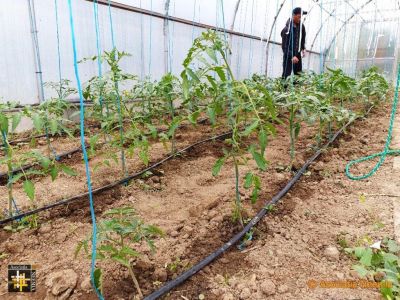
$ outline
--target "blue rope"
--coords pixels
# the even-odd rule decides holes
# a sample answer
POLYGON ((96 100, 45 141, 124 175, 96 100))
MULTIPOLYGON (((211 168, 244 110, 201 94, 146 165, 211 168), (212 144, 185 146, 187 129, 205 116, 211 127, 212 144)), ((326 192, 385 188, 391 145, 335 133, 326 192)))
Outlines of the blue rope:
POLYGON ((194 39, 195 28, 194 24, 196 16, 196 10, 197 0, 194 0, 193 13, 192 28, 192 45, 194 41, 194 39))
MULTIPOLYGON (((322 37, 320 36, 320 69, 320 73, 323 73, 324 68, 323 63, 322 45, 322 37)), ((320 26, 322 29, 320 30, 324 30, 323 25, 323 0, 321 0, 320 5, 320 26)), ((311 59, 310 56, 309 59, 311 59)))
MULTIPOLYGON (((243 51, 243 44, 244 38, 242 35, 242 37, 240 40, 240 48, 238 52, 239 56, 238 55, 237 68, 237 73, 236 75, 238 79, 240 77, 241 67, 241 59, 240 59, 242 55, 243 51)), ((248 5, 248 1, 246 1, 245 11, 243 21, 243 27, 242 32, 244 35, 245 28, 246 26, 245 21, 247 17, 248 5)), ((239 28, 240 30, 240 25, 239 28)), ((241 11, 242 13, 242 10, 241 11)))
MULTIPOLYGON (((115 87, 117 99, 117 106, 119 117, 119 128, 121 147, 121 154, 122 170, 125 176, 126 174, 127 176, 126 164, 125 159, 124 148, 124 144, 123 125, 122 118, 121 99, 119 93, 119 91, 118 82, 115 82, 115 87)), ((108 8, 110 24, 111 33, 112 41, 112 48, 116 51, 115 41, 114 34, 113 24, 111 8, 111 4, 110 0, 108 0, 108 8)))
POLYGON ((58 0, 54 0, 55 9, 56 25, 57 42, 58 60, 58 71, 59 75, 60 91, 60 96, 62 92, 62 80, 61 61, 60 42, 59 26, 58 7, 58 0))
POLYGON ((78 67, 77 51, 75 33, 73 16, 72 7, 72 0, 68 0, 69 11, 72 43, 74 63, 74 69, 80 101, 80 137, 82 150, 85 166, 89 197, 91 218, 92 222, 92 244, 91 267, 91 282, 94 289, 99 299, 104 300, 104 299, 100 292, 97 288, 95 284, 94 275, 96 260, 97 237, 97 233, 96 218, 94 208, 92 191, 91 178, 88 160, 88 157, 85 144, 84 117, 84 104, 81 84, 78 67))
MULTIPOLYGON (((152 75, 151 74, 152 58, 152 19, 154 18, 150 17, 149 20, 150 20, 149 31, 150 31, 149 36, 149 59, 148 72, 148 76, 152 75)), ((153 0, 150 0, 150 10, 153 11, 153 0)))
MULTIPOLYGON (((250 75, 253 58, 253 43, 251 38, 250 41, 250 45, 248 61, 248 76, 250 79, 250 75)), ((251 22, 250 33, 252 36, 253 32, 254 14, 254 0, 252 0, 251 18, 251 22)))
MULTIPOLYGON (((101 79, 103 75, 102 74, 101 52, 99 29, 98 7, 98 2, 99 1, 95 0, 93 2, 93 8, 95 23, 96 42, 97 52, 97 57, 98 73, 98 77, 101 79)), ((100 106, 102 110, 103 102, 103 97, 100 92, 99 98, 100 106)), ((107 114, 108 112, 108 106, 107 108, 107 114)))
MULTIPOLYGON (((143 14, 140 14, 140 37, 141 41, 140 54, 141 66, 140 70, 141 74, 140 77, 142 81, 144 78, 144 45, 143 41, 144 37, 143 30, 144 30, 143 23, 143 14)), ((140 2, 139 6, 142 10, 142 0, 140 0, 140 2)))
MULTIPOLYGON (((169 47, 168 54, 168 72, 170 73, 172 72, 173 64, 173 59, 174 45, 173 40, 175 29, 175 22, 172 22, 172 38, 171 39, 170 28, 170 24, 171 22, 168 22, 167 31, 168 29, 168 49, 169 47)), ((175 9, 176 7, 175 2, 174 0, 173 13, 175 16, 175 9)))
POLYGON ((383 152, 377 153, 354 160, 350 161, 346 166, 346 175, 349 179, 354 180, 362 180, 370 177, 374 175, 385 161, 388 155, 400 155, 400 149, 391 150, 390 147, 396 114, 399 98, 400 74, 400 62, 398 65, 398 69, 396 85, 395 93, 393 102, 389 124, 389 128, 383 152), (357 176, 353 175, 350 171, 350 169, 353 165, 358 164, 362 162, 371 160, 378 157, 379 157, 379 161, 375 165, 369 172, 363 175, 357 176))

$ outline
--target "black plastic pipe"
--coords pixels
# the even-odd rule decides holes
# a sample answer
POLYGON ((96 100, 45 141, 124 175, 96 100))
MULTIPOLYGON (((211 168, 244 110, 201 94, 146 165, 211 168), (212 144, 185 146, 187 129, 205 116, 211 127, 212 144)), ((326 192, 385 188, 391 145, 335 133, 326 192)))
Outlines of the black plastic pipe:
MULTIPOLYGON (((81 147, 78 147, 74 149, 64 153, 57 155, 56 153, 56 157, 58 161, 59 161, 69 156, 82 151, 81 147)), ((32 164, 27 164, 22 166, 18 168, 13 169, 11 172, 12 175, 16 174, 22 171, 22 170, 26 170, 34 167, 40 164, 36 163, 30 163, 32 164)), ((0 172, 0 181, 7 179, 8 175, 8 172, 0 172)), ((205 123, 208 119, 209 118, 201 118, 197 123, 197 124, 201 124, 205 123)), ((183 124, 178 126, 178 130, 179 129, 183 128, 189 125, 183 124)), ((159 130, 157 131, 158 133, 165 132, 168 130, 164 129, 163 130, 159 130)), ((87 144, 85 148, 89 147, 87 144)), ((152 134, 146 134, 149 136, 152 134)), ((105 143, 100 143, 103 144, 105 143)))
MULTIPOLYGON (((284 188, 269 201, 268 200, 264 206, 241 231, 233 236, 228 242, 187 271, 183 273, 173 280, 167 283, 156 291, 144 298, 144 300, 151 300, 158 299, 186 281, 188 279, 219 257, 231 247, 237 243, 268 213, 268 208, 270 205, 274 205, 279 202, 280 199, 286 195, 289 191, 302 176, 307 169, 321 154, 324 150, 328 148, 347 127, 360 117, 357 117, 346 124, 338 131, 333 136, 329 141, 308 160, 287 184, 284 188)), ((366 115, 371 111, 372 107, 367 111, 366 115)))
MULTIPOLYGON (((188 146, 180 150, 175 153, 170 155, 146 168, 136 173, 130 175, 112 183, 93 190, 92 193, 94 195, 105 191, 113 188, 119 185, 125 184, 133 179, 138 177, 149 171, 156 168, 166 162, 172 159, 177 155, 182 154, 187 151, 201 144, 209 142, 213 140, 219 140, 224 138, 232 134, 232 131, 229 131, 216 136, 204 139, 188 146)), ((71 203, 89 195, 88 192, 86 192, 75 196, 35 209, 9 217, 5 219, 0 220, 0 226, 15 220, 19 219, 53 208, 71 203)))

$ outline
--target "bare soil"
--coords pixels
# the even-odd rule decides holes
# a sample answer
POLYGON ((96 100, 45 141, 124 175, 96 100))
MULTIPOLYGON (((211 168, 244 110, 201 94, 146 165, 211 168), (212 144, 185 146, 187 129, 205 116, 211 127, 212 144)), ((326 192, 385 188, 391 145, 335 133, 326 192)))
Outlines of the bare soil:
MULTIPOLYGON (((356 274, 351 269, 352 261, 343 252, 338 242, 344 240, 351 246, 367 237, 373 240, 386 236, 393 236, 392 205, 390 198, 371 196, 364 202, 359 202, 360 193, 377 194, 385 192, 385 183, 392 179, 390 159, 377 175, 369 180, 358 182, 348 180, 343 172, 346 161, 374 152, 380 151, 384 143, 388 119, 389 105, 384 105, 372 112, 368 119, 356 122, 347 133, 312 166, 310 170, 280 203, 275 211, 262 220, 255 231, 253 239, 242 252, 234 246, 230 251, 175 290, 169 293, 164 299, 198 299, 201 294, 210 299, 380 299, 377 290, 311 289, 306 285, 309 280, 357 279, 356 274), (333 257, 326 254, 326 247, 337 247, 339 254, 333 257)), ((133 181, 129 184, 95 196, 96 218, 109 208, 132 205, 144 221, 158 226, 166 232, 165 238, 156 241, 157 253, 153 253, 144 245, 138 248, 143 254, 134 267, 144 294, 148 294, 189 268, 230 239, 241 227, 232 220, 234 192, 234 176, 232 164, 225 165, 218 177, 211 176, 211 169, 226 144, 216 141, 198 147, 160 167, 153 177, 133 181)), ((5 253, 0 269, 0 299, 16 299, 14 295, 7 294, 6 269, 9 263, 21 263, 37 264, 37 293, 18 297, 22 299, 55 299, 45 283, 54 276, 54 272, 70 269, 77 275, 77 283, 72 285, 69 299, 97 299, 88 284, 90 261, 82 254, 75 259, 74 252, 76 244, 91 233, 90 216, 86 198, 79 203, 40 214, 40 228, 11 234, 0 230, 0 254, 5 253)), ((266 155, 270 163, 267 172, 258 172, 262 180, 262 196, 256 205, 250 205, 250 192, 242 188, 242 198, 247 215, 250 219, 267 201, 284 186, 293 174, 283 169, 289 162, 289 140, 284 126, 279 125, 277 136, 269 142, 266 155)), ((79 177, 73 178, 64 176, 53 183, 47 179, 37 179, 39 205, 76 194, 85 190, 84 169, 78 159, 73 165, 79 170, 79 177)), ((105 271, 105 299, 135 299, 136 293, 127 270, 119 265, 98 262, 105 271)), ((297 165, 301 165, 313 152, 313 128, 304 127, 298 143, 297 165)), ((197 130, 185 129, 178 136, 179 148, 212 134, 209 126, 199 126, 197 130)), ((118 169, 103 168, 93 177, 97 187, 119 177, 118 169)), ((167 153, 161 144, 154 147, 151 156, 154 161, 167 153)), ((250 170, 256 171, 256 165, 252 162, 239 168, 241 175, 250 170)), ((140 162, 131 160, 129 170, 141 168, 140 162)), ((17 192, 18 198, 23 196, 17 192)))

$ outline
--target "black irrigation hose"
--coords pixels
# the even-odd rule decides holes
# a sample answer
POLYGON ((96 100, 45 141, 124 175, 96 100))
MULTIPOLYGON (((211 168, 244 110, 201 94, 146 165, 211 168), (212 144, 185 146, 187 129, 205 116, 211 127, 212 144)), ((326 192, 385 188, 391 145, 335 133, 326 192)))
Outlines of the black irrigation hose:
MULTIPOLYGON (((357 117, 346 124, 338 131, 334 135, 330 140, 307 161, 295 175, 280 192, 273 197, 271 201, 267 202, 265 205, 249 223, 238 233, 231 238, 228 242, 211 254, 187 271, 183 273, 173 280, 167 283, 156 291, 144 298, 144 300, 152 300, 157 299, 169 292, 173 289, 187 280, 216 259, 231 247, 237 243, 268 213, 268 209, 270 205, 275 205, 281 198, 285 196, 300 178, 310 165, 320 156, 322 152, 328 148, 347 127, 360 117, 357 117)), ((371 106, 370 108, 364 116, 368 114, 372 108, 371 106)))
MULTIPOLYGON (((170 155, 146 168, 136 173, 130 175, 126 177, 112 183, 93 190, 92 193, 94 195, 105 191, 113 188, 119 185, 125 184, 133 179, 138 177, 149 171, 156 168, 164 163, 185 152, 199 145, 215 140, 219 140, 224 138, 232 134, 232 131, 229 131, 216 136, 204 139, 188 146, 180 150, 175 153, 170 155)), ((4 219, 0 220, 0 226, 15 220, 23 218, 30 215, 56 207, 68 204, 78 200, 84 197, 88 196, 88 191, 75 196, 35 209, 26 212, 4 219)))
MULTIPOLYGON (((81 152, 81 148, 80 147, 74 149, 56 156, 57 161, 59 161, 67 157, 76 153, 81 152)), ((32 168, 40 164, 38 163, 29 163, 31 164, 27 164, 20 167, 12 170, 11 173, 13 175, 20 172, 24 170, 24 171, 28 169, 32 168)), ((1 172, 0 175, 0 180, 8 177, 8 172, 1 172)), ((86 148, 90 146, 86 145, 86 148)))
MULTIPOLYGON (((77 148, 61 154, 60 155, 56 155, 57 161, 59 161, 69 156, 82 151, 81 147, 77 147, 77 148)), ((30 163, 32 164, 27 164, 20 167, 12 170, 11 173, 13 175, 22 171, 22 170, 26 170, 34 167, 38 165, 38 163, 30 163)), ((8 178, 8 172, 0 172, 0 181, 8 178)), ((201 124, 205 123, 208 119, 209 118, 201 118, 197 123, 197 124, 201 124)), ((183 128, 189 125, 183 124, 177 127, 179 129, 183 128)), ((163 130, 159 130, 158 133, 164 132, 168 130, 164 129, 163 130)), ((87 144, 86 148, 89 147, 87 144)), ((149 136, 152 134, 148 134, 149 136)))

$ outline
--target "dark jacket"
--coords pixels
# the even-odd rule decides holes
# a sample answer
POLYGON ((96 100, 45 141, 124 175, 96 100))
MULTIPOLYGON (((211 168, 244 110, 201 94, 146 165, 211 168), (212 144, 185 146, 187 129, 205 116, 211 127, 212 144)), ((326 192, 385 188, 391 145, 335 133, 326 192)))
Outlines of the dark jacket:
POLYGON ((282 49, 285 55, 289 57, 297 56, 301 60, 301 51, 305 49, 305 44, 306 32, 304 24, 302 24, 301 42, 300 53, 299 50, 300 30, 300 26, 293 27, 293 22, 290 18, 286 23, 286 25, 281 32, 282 42, 282 49), (293 33, 293 38, 291 37, 293 33))

